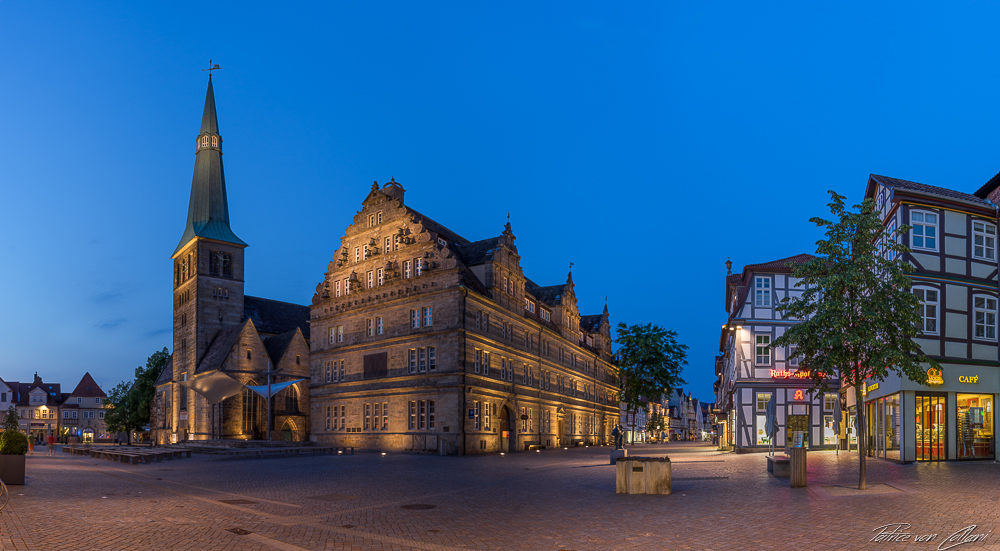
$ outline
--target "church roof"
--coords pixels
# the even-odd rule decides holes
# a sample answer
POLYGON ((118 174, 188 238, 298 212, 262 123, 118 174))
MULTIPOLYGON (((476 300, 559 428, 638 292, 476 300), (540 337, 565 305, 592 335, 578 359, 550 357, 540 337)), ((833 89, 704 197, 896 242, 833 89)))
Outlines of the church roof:
POLYGON ((208 350, 195 370, 196 373, 200 373, 217 370, 221 367, 233 347, 238 341, 243 329, 247 325, 248 319, 242 323, 225 329, 219 333, 210 345, 208 350))
POLYGON ((166 364, 155 382, 155 386, 157 386, 171 382, 173 375, 173 356, 171 355, 168 360, 166 364))
POLYGON ((92 377, 87 371, 75 389, 70 395, 77 397, 97 397, 106 398, 107 396, 92 377))
POLYGON ((244 319, 252 319, 258 332, 270 334, 280 334, 300 328, 305 338, 309 340, 309 307, 296 304, 245 295, 244 300, 244 319))
POLYGON ((187 223, 181 239, 173 254, 175 254, 195 237, 202 237, 244 246, 247 244, 236 236, 230 228, 229 215, 221 148, 221 137, 218 132, 218 125, 212 81, 210 75, 199 137, 212 137, 218 140, 218 144, 210 147, 199 145, 197 150, 190 197, 187 223))
POLYGON ((280 334, 264 338, 263 343, 273 364, 276 366, 283 356, 289 345, 297 332, 297 328, 280 334))

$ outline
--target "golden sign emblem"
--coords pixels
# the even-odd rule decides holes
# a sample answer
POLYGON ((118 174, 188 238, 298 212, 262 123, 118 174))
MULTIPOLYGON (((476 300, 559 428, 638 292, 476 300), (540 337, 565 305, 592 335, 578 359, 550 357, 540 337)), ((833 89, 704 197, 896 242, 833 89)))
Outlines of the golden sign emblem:
POLYGON ((931 367, 927 369, 927 385, 940 385, 944 384, 943 375, 942 370, 931 367))

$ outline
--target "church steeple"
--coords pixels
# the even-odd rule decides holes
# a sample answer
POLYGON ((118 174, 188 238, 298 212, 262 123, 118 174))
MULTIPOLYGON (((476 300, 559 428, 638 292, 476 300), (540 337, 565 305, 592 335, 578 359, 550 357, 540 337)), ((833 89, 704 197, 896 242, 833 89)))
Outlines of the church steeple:
POLYGON ((175 255, 196 236, 243 246, 248 245, 235 235, 229 225, 229 215, 221 148, 222 140, 219 132, 211 74, 209 79, 200 131, 196 143, 196 157, 190 197, 187 224, 183 235, 174 253, 175 255))

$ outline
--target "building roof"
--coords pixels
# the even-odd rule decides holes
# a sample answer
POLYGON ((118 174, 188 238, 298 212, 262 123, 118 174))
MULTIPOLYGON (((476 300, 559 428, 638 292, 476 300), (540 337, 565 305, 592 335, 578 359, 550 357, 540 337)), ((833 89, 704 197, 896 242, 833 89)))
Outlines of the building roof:
POLYGON ((485 263, 491 260, 501 237, 498 236, 466 244, 456 248, 462 261, 468 266, 472 266, 485 263))
POLYGON ((244 320, 252 319, 258 332, 275 335, 294 330, 296 327, 302 330, 303 335, 308 341, 309 337, 309 320, 310 310, 308 306, 244 295, 244 320))
POLYGON ((199 137, 213 136, 219 139, 218 147, 197 147, 186 228, 174 253, 175 254, 197 236, 244 246, 247 244, 236 236, 230 227, 229 215, 221 148, 221 137, 218 132, 218 127, 213 86, 210 75, 199 137))
POLYGON ((28 407, 39 404, 31 404, 29 397, 31 391, 37 388, 43 390, 46 394, 46 401, 45 405, 50 406, 59 405, 62 401, 61 383, 44 383, 36 372, 33 382, 29 383, 8 383, 9 386, 15 384, 19 387, 17 388, 18 398, 18 405, 28 407))
POLYGON ((589 333, 595 333, 599 328, 604 314, 599 314, 597 315, 586 315, 580 317, 580 329, 589 333))
POLYGON ((166 364, 156 380, 155 386, 157 386, 171 382, 173 375, 173 357, 172 353, 166 364))
POLYGON ((268 337, 263 339, 263 343, 273 364, 276 366, 283 356, 298 329, 298 328, 280 334, 268 337))
POLYGON ((880 175, 872 174, 869 178, 887 187, 910 190, 922 193, 936 195, 947 198, 985 205, 990 205, 989 201, 981 197, 977 196, 986 186, 977 191, 977 195, 969 194, 953 190, 880 175))
POLYGON ((980 188, 973 194, 979 197, 985 199, 987 199, 990 193, 992 193, 1000 184, 1000 173, 997 173, 980 188))
POLYGON ((434 220, 411 207, 407 206, 406 208, 418 221, 426 229, 433 232, 455 244, 462 246, 469 244, 468 240, 434 220))
POLYGON ((228 328, 221 331, 214 339, 205 355, 195 370, 196 374, 220 369, 225 360, 228 356, 233 346, 237 343, 242 332, 249 320, 245 320, 243 323, 228 328))
POLYGON ((88 371, 83 377, 73 392, 70 393, 71 396, 82 397, 95 397, 106 398, 107 396, 92 377, 88 371))
POLYGON ((532 280, 526 280, 525 290, 537 299, 537 300, 550 306, 555 306, 561 304, 562 298, 565 291, 566 284, 555 285, 543 287, 537 286, 532 280))
MULTIPOLYGON (((744 274, 749 270, 760 271, 790 270, 797 266, 817 257, 810 254, 799 254, 794 256, 758 264, 752 264, 744 266, 744 274)), ((731 279, 727 276, 727 282, 731 279)))

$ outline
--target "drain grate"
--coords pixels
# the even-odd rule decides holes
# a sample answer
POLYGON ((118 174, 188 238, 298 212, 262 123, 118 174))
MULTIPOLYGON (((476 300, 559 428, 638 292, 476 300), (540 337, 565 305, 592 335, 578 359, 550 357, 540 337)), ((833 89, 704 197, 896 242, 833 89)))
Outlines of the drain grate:
POLYGON ((404 505, 400 507, 401 509, 416 510, 424 510, 436 508, 436 505, 426 504, 407 504, 409 505, 404 505))
POLYGON ((232 505, 246 505, 258 503, 250 500, 240 499, 229 499, 227 500, 219 500, 220 502, 232 505))
POLYGON ((225 531, 227 531, 237 535, 247 535, 252 534, 252 532, 241 528, 232 528, 225 531))

